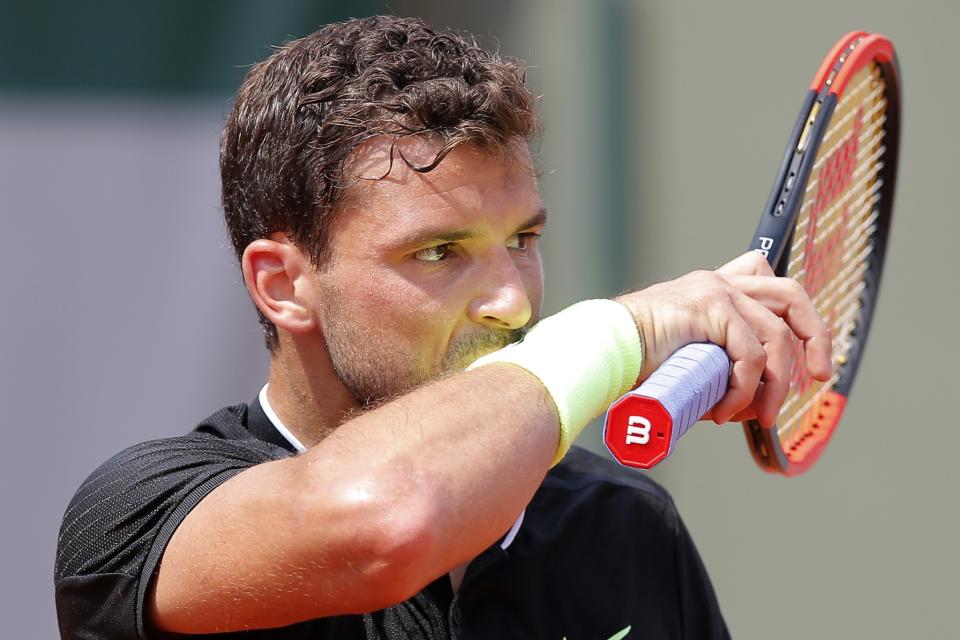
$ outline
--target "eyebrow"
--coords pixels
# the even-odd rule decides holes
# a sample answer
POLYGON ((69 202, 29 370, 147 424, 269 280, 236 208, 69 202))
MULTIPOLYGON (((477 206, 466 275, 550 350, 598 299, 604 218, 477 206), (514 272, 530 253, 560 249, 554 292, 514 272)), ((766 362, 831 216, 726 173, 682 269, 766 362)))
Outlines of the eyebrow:
MULTIPOLYGON (((398 246, 407 247, 416 247, 431 244, 443 244, 466 240, 475 239, 480 235, 476 230, 468 229, 423 229, 406 236, 398 242, 398 246)), ((547 209, 541 206, 538 210, 515 229, 514 234, 530 228, 547 224, 547 209)))

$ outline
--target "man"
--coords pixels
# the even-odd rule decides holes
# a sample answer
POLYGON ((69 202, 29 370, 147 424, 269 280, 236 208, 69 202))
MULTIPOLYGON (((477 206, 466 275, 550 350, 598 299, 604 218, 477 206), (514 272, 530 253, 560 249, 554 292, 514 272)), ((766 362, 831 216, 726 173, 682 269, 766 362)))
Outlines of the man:
POLYGON ((755 416, 771 425, 786 394, 793 336, 805 341, 807 365, 819 379, 829 375, 829 335, 799 285, 773 275, 760 257, 748 253, 715 272, 699 272, 613 300, 585 301, 539 323, 543 278, 537 240, 546 222, 527 146, 538 125, 520 65, 488 53, 457 34, 434 31, 418 20, 378 17, 335 24, 284 46, 248 73, 224 132, 221 151, 224 210, 248 290, 260 314, 271 356, 270 379, 254 403, 220 410, 187 436, 144 443, 114 456, 82 485, 63 518, 56 567, 57 605, 63 638, 158 638, 210 632, 233 638, 708 638, 728 635, 702 564, 668 495, 653 482, 569 445, 587 422, 685 343, 708 340, 725 346, 734 362, 729 391, 709 416, 719 423, 755 416))

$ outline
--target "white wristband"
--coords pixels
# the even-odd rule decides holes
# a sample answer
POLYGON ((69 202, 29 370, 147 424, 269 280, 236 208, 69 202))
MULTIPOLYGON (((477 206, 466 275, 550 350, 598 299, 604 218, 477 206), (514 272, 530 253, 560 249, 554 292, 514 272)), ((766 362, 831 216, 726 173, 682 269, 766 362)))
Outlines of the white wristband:
POLYGON ((554 465, 561 460, 573 442, 589 421, 604 411, 607 407, 635 384, 641 368, 643 356, 642 342, 632 314, 621 304, 613 300, 598 299, 580 302, 537 323, 521 341, 482 357, 469 366, 468 370, 496 362, 508 363, 523 368, 538 378, 552 398, 559 414, 560 436, 554 465))

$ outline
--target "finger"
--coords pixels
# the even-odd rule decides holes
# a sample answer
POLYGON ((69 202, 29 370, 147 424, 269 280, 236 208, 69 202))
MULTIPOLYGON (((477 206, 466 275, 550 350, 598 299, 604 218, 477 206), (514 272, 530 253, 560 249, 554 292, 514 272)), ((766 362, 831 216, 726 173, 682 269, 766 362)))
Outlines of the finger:
POLYGON ((755 333, 730 302, 722 312, 723 318, 718 324, 723 328, 723 334, 720 338, 727 353, 733 362, 727 392, 712 410, 712 419, 719 424, 725 423, 736 413, 743 410, 751 403, 765 366, 767 354, 755 333))
POLYGON ((758 419, 757 418, 756 412, 753 406, 745 410, 736 414, 730 418, 729 422, 744 422, 758 419))
MULTIPOLYGON (((749 420, 755 420, 757 416, 756 413, 756 401, 758 397, 762 392, 764 387, 764 383, 762 379, 757 387, 753 401, 743 410, 736 413, 729 418, 728 422, 743 422, 749 420)), ((704 414, 700 419, 714 421, 712 408, 704 414)))
POLYGON ((790 375, 793 362, 792 348, 793 333, 784 321, 759 302, 740 292, 735 292, 731 298, 736 308, 751 327, 765 350, 767 356, 762 375, 763 384, 758 387, 752 403, 755 408, 756 418, 763 426, 771 426, 776 422, 780 408, 788 395, 790 387, 790 375))
MULTIPOLYGON (((757 419, 756 410, 753 402, 747 408, 733 415, 725 422, 729 423, 740 422, 744 422, 757 419)), ((713 420, 712 412, 707 412, 700 420, 713 420)), ((722 426, 727 423, 716 423, 718 426, 722 426)), ((758 387, 758 391, 763 385, 762 381, 758 387)))
POLYGON ((806 366, 813 378, 822 381, 828 380, 832 374, 832 338, 830 329, 821 318, 805 290, 797 281, 790 278, 774 278, 732 275, 724 278, 736 289, 757 301, 783 319, 797 337, 803 341, 806 366))
POLYGON ((760 276, 775 276, 774 272, 765 258, 757 251, 751 250, 741 255, 729 262, 716 269, 715 272, 724 276, 731 275, 760 276))
MULTIPOLYGON (((715 418, 713 413, 714 409, 711 409, 700 417, 701 420, 713 420, 719 427, 729 422, 745 422, 748 420, 757 420, 757 407, 760 399, 763 395, 766 384, 761 378, 756 391, 753 395, 753 399, 748 405, 725 420, 719 420, 715 418)), ((774 426, 772 425, 763 425, 766 426, 774 426)))
POLYGON ((765 385, 764 381, 761 380, 758 386, 754 401, 744 410, 736 414, 730 418, 730 422, 743 422, 749 420, 757 420, 756 403, 758 398, 763 392, 765 385))

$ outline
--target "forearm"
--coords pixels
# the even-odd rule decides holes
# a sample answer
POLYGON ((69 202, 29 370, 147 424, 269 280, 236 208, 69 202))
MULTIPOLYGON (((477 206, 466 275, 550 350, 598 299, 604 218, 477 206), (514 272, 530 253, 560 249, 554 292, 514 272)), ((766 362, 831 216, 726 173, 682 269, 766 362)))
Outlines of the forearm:
POLYGON ((305 455, 315 472, 318 491, 331 486, 364 486, 378 494, 374 503, 392 511, 392 517, 404 520, 396 526, 418 540, 408 568, 424 582, 474 557, 507 531, 540 484, 558 448, 558 414, 544 387, 529 372, 510 364, 496 364, 446 378, 413 392, 349 422, 305 455))

